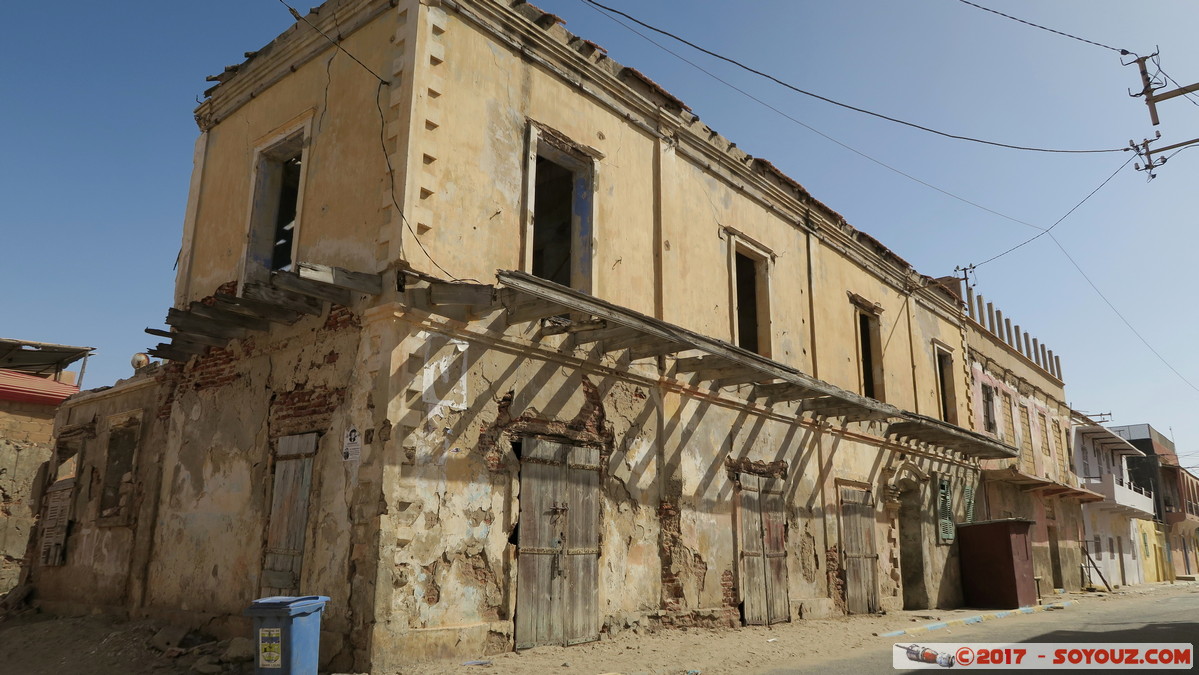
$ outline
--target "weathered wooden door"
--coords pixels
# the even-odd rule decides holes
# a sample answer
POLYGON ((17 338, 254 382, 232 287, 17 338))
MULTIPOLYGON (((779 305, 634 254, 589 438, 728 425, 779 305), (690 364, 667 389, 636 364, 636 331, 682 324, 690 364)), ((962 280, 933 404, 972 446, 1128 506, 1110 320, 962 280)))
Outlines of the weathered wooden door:
POLYGON ((517 604, 515 619, 515 647, 521 649, 542 645, 568 645, 597 640, 599 635, 598 578, 599 531, 599 449, 570 446, 540 439, 526 438, 522 442, 518 552, 517 604))
POLYGON ((875 511, 872 496, 868 490, 856 487, 840 486, 841 563, 845 581, 845 595, 848 612, 852 614, 873 613, 878 610, 877 581, 878 557, 875 546, 875 511))
POLYGON ((739 477, 739 504, 740 554, 742 566, 742 587, 744 620, 747 625, 766 625, 790 620, 786 556, 786 521, 782 480, 741 473, 739 477))
POLYGON ((299 595, 311 482, 312 459, 316 450, 318 435, 313 433, 281 437, 277 443, 272 503, 268 525, 260 592, 265 596, 286 595, 299 595))

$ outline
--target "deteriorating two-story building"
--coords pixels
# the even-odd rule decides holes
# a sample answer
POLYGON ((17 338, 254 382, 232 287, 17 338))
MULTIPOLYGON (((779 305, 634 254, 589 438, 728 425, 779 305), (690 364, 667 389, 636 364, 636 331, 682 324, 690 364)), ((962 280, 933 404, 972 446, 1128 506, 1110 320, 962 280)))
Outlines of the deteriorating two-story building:
MULTIPOLYGON (((1016 459, 1017 438, 971 430, 983 416, 971 393, 981 352, 1028 360, 1002 347, 980 349, 956 282, 925 277, 761 158, 749 157, 647 77, 565 30, 560 19, 525 3, 494 0, 331 0, 217 80, 195 115, 200 128, 173 306, 154 354, 170 362, 69 401, 58 419, 58 456, 75 458, 72 476, 54 472, 59 518, 71 523, 65 547, 32 570, 40 602, 51 608, 96 608, 194 621, 219 634, 245 630, 242 608, 261 594, 328 594, 321 654, 337 668, 387 668, 419 658, 588 641, 633 626, 735 625, 961 603, 953 524, 972 517, 980 473, 1008 471, 994 481, 1048 480, 1054 506, 1077 490, 1053 463, 1037 459, 1012 470, 982 463, 1016 459)), ((1058 376, 1039 366, 1010 393, 1037 409, 1038 430, 1065 414, 1058 376)), ((1056 511, 1060 532, 1075 526, 1077 499, 1056 511)), ((995 486, 990 503, 998 516, 1004 489, 995 486)))

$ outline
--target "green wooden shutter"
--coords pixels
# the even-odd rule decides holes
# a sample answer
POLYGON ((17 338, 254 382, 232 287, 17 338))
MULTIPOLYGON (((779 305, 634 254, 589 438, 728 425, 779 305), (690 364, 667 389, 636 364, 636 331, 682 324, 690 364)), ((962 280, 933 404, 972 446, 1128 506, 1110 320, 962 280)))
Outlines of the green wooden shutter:
POLYGON ((939 518, 939 537, 942 543, 948 543, 953 541, 955 533, 952 509, 951 483, 949 478, 940 478, 939 483, 938 514, 939 518))
POLYGON ((971 485, 966 485, 964 488, 964 498, 965 502, 964 511, 964 523, 970 523, 974 522, 973 514, 975 498, 975 488, 971 485))

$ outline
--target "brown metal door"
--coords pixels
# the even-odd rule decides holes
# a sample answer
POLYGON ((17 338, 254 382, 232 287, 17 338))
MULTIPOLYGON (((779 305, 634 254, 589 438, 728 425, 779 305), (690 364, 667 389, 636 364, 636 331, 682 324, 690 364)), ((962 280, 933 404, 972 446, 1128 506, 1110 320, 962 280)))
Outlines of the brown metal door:
POLYGON ((841 486, 840 491, 841 563, 846 585, 845 592, 847 611, 852 614, 873 613, 878 610, 877 585, 877 575, 878 557, 876 552, 874 533, 875 516, 873 500, 869 491, 861 488, 841 486))
POLYGON ((739 520, 742 569, 742 585, 744 620, 747 625, 765 625, 790 620, 786 556, 786 521, 784 509, 783 480, 760 477, 748 474, 740 474, 739 507, 739 520))
POLYGON ((263 596, 288 595, 299 595, 311 482, 312 458, 316 451, 317 434, 310 433, 279 438, 277 447, 272 501, 260 588, 263 596))
POLYGON ((542 645, 569 645, 598 639, 599 450, 594 448, 575 447, 538 439, 527 438, 522 441, 518 551, 517 605, 515 619, 515 647, 521 649, 542 645))

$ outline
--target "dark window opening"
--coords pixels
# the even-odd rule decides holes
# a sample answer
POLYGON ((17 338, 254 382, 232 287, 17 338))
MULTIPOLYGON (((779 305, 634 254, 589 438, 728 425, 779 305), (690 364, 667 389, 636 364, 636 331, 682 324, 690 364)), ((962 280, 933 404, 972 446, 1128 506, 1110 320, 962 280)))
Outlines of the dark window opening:
POLYGON ((293 263, 292 252, 298 204, 301 164, 301 157, 296 155, 281 162, 279 166, 280 179, 277 214, 274 225, 273 247, 271 257, 271 270, 290 270, 293 263))
POLYGON ((875 370, 875 337, 874 332, 875 319, 866 313, 859 313, 859 338, 862 388, 862 395, 872 398, 879 398, 876 391, 875 370))
MULTIPOLYGON (((954 385, 952 355, 944 351, 936 350, 936 358, 937 374, 938 378, 941 418, 945 421, 953 424, 957 423, 956 399, 954 385)), ((984 412, 986 409, 986 403, 984 397, 984 412)))
POLYGON ((995 415, 995 391, 994 387, 984 384, 982 388, 983 412, 983 420, 984 430, 988 433, 996 433, 997 429, 997 423, 995 415))
POLYGON ((572 171, 544 157, 538 156, 536 161, 533 218, 533 242, 532 275, 566 286, 571 286, 572 270, 572 208, 575 177, 572 171))
POLYGON ((132 496, 122 487, 133 482, 133 460, 138 438, 138 425, 134 423, 115 427, 110 431, 103 488, 101 495, 100 517, 119 515, 127 504, 127 500, 132 496))
POLYGON ((737 318, 737 346, 756 353, 760 353, 757 276, 757 261, 740 253, 735 253, 736 310, 737 318))

